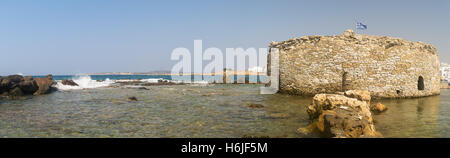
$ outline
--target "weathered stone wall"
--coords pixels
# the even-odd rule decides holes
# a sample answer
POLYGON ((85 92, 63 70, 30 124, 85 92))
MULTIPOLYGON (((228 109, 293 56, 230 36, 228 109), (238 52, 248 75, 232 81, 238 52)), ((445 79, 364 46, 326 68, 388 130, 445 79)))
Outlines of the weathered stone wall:
POLYGON ((437 50, 431 45, 420 42, 412 42, 401 39, 382 36, 373 36, 356 34, 351 30, 347 30, 343 34, 335 36, 311 36, 296 38, 281 42, 271 42, 270 47, 279 49, 280 77, 280 92, 303 95, 312 95, 322 93, 331 93, 353 89, 364 90, 370 91, 373 97, 378 98, 393 98, 416 97, 440 94, 440 83, 439 60, 437 50), (423 88, 420 84, 419 78, 423 78, 423 88))

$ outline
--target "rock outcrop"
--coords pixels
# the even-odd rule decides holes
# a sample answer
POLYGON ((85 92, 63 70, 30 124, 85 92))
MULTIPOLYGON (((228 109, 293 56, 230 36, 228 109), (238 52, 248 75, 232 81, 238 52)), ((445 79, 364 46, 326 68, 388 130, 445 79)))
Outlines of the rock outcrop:
POLYGON ((43 78, 37 78, 35 79, 37 84, 39 88, 36 92, 33 93, 33 95, 36 95, 47 94, 55 90, 54 89, 52 86, 56 84, 55 80, 54 82, 52 76, 53 75, 48 75, 47 77, 43 78))
POLYGON ((63 80, 62 79, 61 84, 65 85, 74 86, 80 86, 72 80, 63 80))
POLYGON ((334 94, 318 94, 314 96, 312 104, 307 107, 307 112, 310 118, 324 137, 348 138, 371 137, 383 137, 380 133, 376 131, 373 121, 372 115, 369 108, 370 104, 370 93, 366 91, 356 91, 354 90, 345 92, 346 95, 334 94))
MULTIPOLYGON (((272 42, 269 47, 279 50, 279 60, 280 92, 284 93, 300 95, 313 96, 316 94, 341 92, 353 89, 366 90, 371 93, 372 98, 402 98, 427 96, 440 94, 440 70, 439 58, 437 50, 434 46, 421 42, 413 42, 398 38, 394 38, 385 36, 376 36, 357 34, 350 30, 346 30, 343 34, 328 36, 306 36, 279 42, 272 42)), ((270 68, 270 61, 268 61, 268 68, 270 68)))
POLYGON ((27 95, 35 95, 46 94, 51 92, 55 89, 51 86, 57 83, 53 81, 51 74, 44 78, 34 78, 30 76, 22 77, 24 76, 18 75, 9 75, 11 76, 1 77, 0 80, 0 95, 5 96, 11 96, 13 97, 27 95))

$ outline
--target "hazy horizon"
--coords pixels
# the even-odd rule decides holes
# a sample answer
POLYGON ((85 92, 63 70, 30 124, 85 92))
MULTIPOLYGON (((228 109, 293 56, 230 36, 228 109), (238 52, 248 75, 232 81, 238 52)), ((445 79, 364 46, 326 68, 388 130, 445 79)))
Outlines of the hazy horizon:
POLYGON ((0 55, 2 59, 0 63, 0 75, 21 73, 25 75, 70 75, 84 73, 121 72, 132 72, 169 71, 176 62, 169 59, 172 50, 179 47, 187 47, 192 53, 194 40, 203 40, 203 50, 210 47, 217 47, 223 51, 227 48, 260 48, 267 47, 271 41, 281 41, 308 35, 331 35, 340 34, 347 29, 354 29, 356 19, 368 25, 368 30, 357 32, 363 34, 392 36, 412 41, 422 41, 433 45, 437 48, 441 62, 450 62, 450 6, 450 2, 445 0, 427 1, 382 1, 363 2, 354 0, 350 1, 321 1, 317 2, 285 1, 187 1, 126 1, 116 0, 112 1, 100 0, 56 1, 48 0, 36 1, 26 0, 20 1, 0 1, 0 55))

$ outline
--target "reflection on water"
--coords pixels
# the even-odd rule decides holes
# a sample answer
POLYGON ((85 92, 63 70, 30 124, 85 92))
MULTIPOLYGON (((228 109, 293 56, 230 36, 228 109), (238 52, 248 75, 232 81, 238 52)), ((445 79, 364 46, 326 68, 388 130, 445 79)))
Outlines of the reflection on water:
MULTIPOLYGON (((297 132, 298 127, 306 127, 309 123, 305 107, 311 102, 311 98, 278 94, 274 95, 259 95, 259 85, 217 85, 205 86, 177 85, 175 86, 153 86, 146 90, 119 88, 108 88, 57 92, 49 95, 35 96, 17 100, 0 100, 0 136, 5 137, 243 137, 247 136, 262 137, 316 137, 313 135, 305 135, 297 132), (139 101, 135 102, 126 102, 125 97, 136 96, 139 101), (249 108, 247 104, 262 104, 264 108, 249 108)), ((449 137, 450 103, 449 99, 450 91, 441 91, 441 96, 414 99, 392 100, 381 100, 381 102, 388 106, 389 110, 375 117, 377 129, 387 137, 449 137)))
POLYGON ((450 91, 443 89, 440 96, 434 96, 421 98, 409 99, 387 100, 381 100, 382 103, 388 106, 388 111, 379 115, 375 115, 374 119, 376 120, 376 128, 386 137, 450 137, 450 127, 449 123, 450 119, 449 117, 450 113, 450 91))

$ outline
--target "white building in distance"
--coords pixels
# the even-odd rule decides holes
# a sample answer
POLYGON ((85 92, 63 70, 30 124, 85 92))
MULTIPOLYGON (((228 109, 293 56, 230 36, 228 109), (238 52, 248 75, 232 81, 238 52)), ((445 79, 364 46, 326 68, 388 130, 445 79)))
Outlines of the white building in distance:
POLYGON ((440 65, 441 76, 443 80, 450 81, 450 64, 446 63, 443 63, 443 61, 440 65))
POLYGON ((249 68, 248 71, 253 72, 258 72, 263 73, 267 71, 266 68, 267 67, 261 67, 256 66, 249 68))

